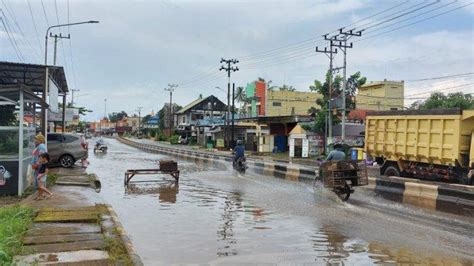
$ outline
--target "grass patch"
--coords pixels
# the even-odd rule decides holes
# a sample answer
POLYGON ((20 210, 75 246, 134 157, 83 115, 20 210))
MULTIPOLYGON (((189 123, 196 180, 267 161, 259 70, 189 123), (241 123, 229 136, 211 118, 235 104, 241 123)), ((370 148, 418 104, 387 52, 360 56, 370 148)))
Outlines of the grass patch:
POLYGON ((126 248, 117 231, 117 229, 113 229, 113 232, 114 236, 112 237, 105 237, 106 249, 108 251, 110 260, 115 264, 124 265, 133 265, 133 263, 129 256, 126 248))
POLYGON ((32 208, 26 207, 18 205, 11 206, 0 208, 0 265, 10 265, 14 256, 22 251, 23 247, 22 238, 25 233, 29 228, 33 220, 34 212, 32 208))

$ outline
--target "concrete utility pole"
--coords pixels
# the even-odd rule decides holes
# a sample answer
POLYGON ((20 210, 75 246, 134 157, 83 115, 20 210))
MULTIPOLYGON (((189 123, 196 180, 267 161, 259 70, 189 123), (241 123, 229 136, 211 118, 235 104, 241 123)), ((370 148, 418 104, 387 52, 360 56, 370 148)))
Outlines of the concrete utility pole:
POLYGON ((233 142, 234 141, 232 138, 232 144, 230 145, 228 138, 229 112, 230 114, 230 99, 231 95, 230 88, 230 80, 231 72, 235 72, 240 70, 238 69, 240 68, 231 66, 231 64, 236 64, 240 62, 236 59, 231 59, 227 60, 223 58, 221 58, 220 64, 224 63, 225 64, 221 66, 219 70, 221 71, 224 70, 227 72, 228 81, 227 98, 227 109, 225 123, 225 132, 224 136, 225 142, 226 147, 232 147, 232 149, 234 145, 233 142), (228 66, 223 66, 226 65, 228 66))
MULTIPOLYGON (((75 92, 79 92, 81 90, 77 89, 71 89, 71 105, 74 106, 74 94, 75 92)), ((81 94, 80 96, 82 96, 81 94)))
MULTIPOLYGON (((70 39, 70 34, 68 34, 67 38, 66 36, 62 36, 61 32, 58 36, 57 34, 53 35, 50 31, 50 37, 54 38, 54 44, 53 61, 53 65, 56 65, 57 59, 57 45, 58 39, 70 39)), ((64 92, 63 96, 62 113, 62 132, 65 132, 65 119, 66 99, 66 95, 64 92)), ((54 132, 56 132, 56 122, 54 122, 54 132)))
POLYGON ((172 94, 175 88, 179 86, 176 84, 168 84, 168 88, 163 89, 170 92, 170 97, 169 114, 169 134, 170 138, 172 134, 173 120, 173 111, 172 98, 172 94))
POLYGON ((140 131, 141 127, 140 123, 141 117, 141 110, 144 108, 142 107, 137 107, 136 111, 139 113, 138 128, 138 136, 142 135, 141 134, 141 129, 140 131))
POLYGON ((104 119, 108 119, 107 116, 107 100, 105 97, 104 102, 104 119))
MULTIPOLYGON (((352 30, 344 31, 342 27, 338 33, 328 38, 328 34, 323 35, 325 40, 329 41, 329 51, 325 46, 324 50, 320 50, 316 46, 316 52, 324 53, 328 56, 330 60, 329 79, 329 107, 328 124, 329 122, 328 130, 328 134, 327 138, 332 140, 332 116, 330 113, 333 108, 332 99, 332 94, 333 86, 332 82, 333 78, 333 70, 334 72, 333 64, 334 54, 337 54, 337 48, 339 48, 343 51, 344 57, 343 75, 342 96, 342 118, 341 137, 343 141, 345 138, 346 109, 346 99, 347 79, 346 75, 347 69, 347 60, 346 62, 347 50, 349 48, 353 48, 353 44, 347 45, 347 42, 350 37, 355 36, 361 37, 362 33, 362 30, 356 31, 352 30)), ((326 151, 327 147, 328 141, 326 141, 326 151)))
POLYGON ((337 41, 332 46, 340 48, 343 52, 343 73, 342 96, 342 117, 341 138, 344 142, 345 138, 345 134, 346 114, 346 105, 347 91, 346 93, 347 85, 347 78, 346 74, 347 70, 347 62, 346 58, 347 54, 347 48, 353 48, 353 43, 349 43, 351 44, 347 46, 347 42, 350 37, 355 36, 359 37, 362 35, 362 31, 353 32, 353 30, 345 31, 341 28, 339 31, 339 35, 342 35, 342 39, 338 39, 338 36, 334 36, 332 40, 337 41))
POLYGON ((330 41, 329 51, 326 46, 325 48, 324 46, 324 50, 320 50, 317 45, 315 51, 317 52, 326 54, 329 58, 330 59, 329 68, 329 89, 328 93, 329 97, 328 116, 328 135, 325 140, 326 152, 328 151, 328 140, 332 140, 332 118, 331 111, 332 89, 333 83, 332 85, 333 73, 333 63, 334 55, 337 54, 337 48, 333 50, 333 41, 329 39, 328 40, 327 34, 323 36, 325 39, 330 41))

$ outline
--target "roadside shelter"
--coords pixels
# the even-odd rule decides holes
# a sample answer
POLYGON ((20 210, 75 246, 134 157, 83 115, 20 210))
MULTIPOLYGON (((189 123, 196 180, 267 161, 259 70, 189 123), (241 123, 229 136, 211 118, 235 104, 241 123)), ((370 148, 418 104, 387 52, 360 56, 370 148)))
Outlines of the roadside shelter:
POLYGON ((49 106, 29 88, 24 85, 0 85, 0 195, 22 195, 24 191, 29 185, 27 177, 28 170, 31 169, 32 151, 34 148, 34 143, 35 129, 34 124, 25 119, 25 112, 31 112, 38 106, 47 108, 49 106))

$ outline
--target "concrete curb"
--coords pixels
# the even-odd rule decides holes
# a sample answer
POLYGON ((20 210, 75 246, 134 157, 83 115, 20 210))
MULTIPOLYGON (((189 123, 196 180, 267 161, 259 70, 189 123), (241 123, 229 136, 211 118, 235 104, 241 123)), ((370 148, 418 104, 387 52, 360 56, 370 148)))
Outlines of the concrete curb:
MULTIPOLYGON (((388 200, 432 210, 436 210, 463 216, 474 217, 474 187, 470 186, 453 184, 427 184, 415 179, 395 177, 381 177, 379 178, 369 177, 369 183, 368 187, 381 197, 388 200)), ((317 168, 312 169, 307 167, 302 167, 298 165, 281 165, 273 161, 255 160, 247 159, 249 170, 261 175, 273 176, 279 178, 295 181, 315 181, 317 168)), ((160 153, 181 157, 185 159, 194 160, 204 162, 228 162, 232 161, 232 157, 174 148, 164 147, 155 145, 139 143, 120 137, 116 138, 123 143, 149 152, 160 153)))
POLYGON ((129 256, 135 266, 142 266, 144 265, 141 259, 135 250, 131 241, 122 225, 119 220, 118 216, 110 205, 106 205, 109 213, 114 223, 118 233, 126 248, 129 256))

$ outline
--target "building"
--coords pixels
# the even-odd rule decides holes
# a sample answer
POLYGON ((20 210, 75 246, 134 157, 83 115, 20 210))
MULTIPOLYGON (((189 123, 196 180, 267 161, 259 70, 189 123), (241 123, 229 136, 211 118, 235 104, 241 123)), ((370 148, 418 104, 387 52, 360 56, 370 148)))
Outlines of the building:
POLYGON ((383 81, 374 81, 364 85, 359 88, 356 98, 356 108, 366 110, 402 110, 404 106, 404 81, 389 81, 385 80, 383 81))
POLYGON ((268 89, 265 82, 259 80, 247 84, 246 89, 246 97, 250 99, 250 102, 245 105, 244 112, 246 117, 271 116, 282 116, 303 115, 307 115, 308 111, 311 107, 320 108, 316 103, 317 99, 322 98, 322 95, 312 92, 288 91, 272 90, 268 89))
POLYGON ((272 90, 267 90, 267 99, 265 115, 268 116, 278 116, 301 115, 307 115, 308 111, 311 107, 320 108, 316 103, 316 100, 323 97, 319 94, 314 92, 287 91, 272 90))
POLYGON ((212 121, 216 120, 223 120, 226 110, 226 105, 215 96, 212 95, 205 98, 200 97, 182 108, 175 115, 175 126, 182 126, 197 125, 199 120, 208 119, 212 121))

